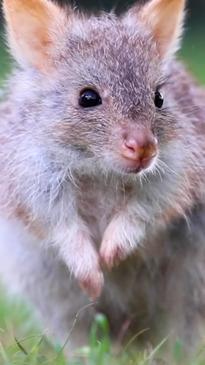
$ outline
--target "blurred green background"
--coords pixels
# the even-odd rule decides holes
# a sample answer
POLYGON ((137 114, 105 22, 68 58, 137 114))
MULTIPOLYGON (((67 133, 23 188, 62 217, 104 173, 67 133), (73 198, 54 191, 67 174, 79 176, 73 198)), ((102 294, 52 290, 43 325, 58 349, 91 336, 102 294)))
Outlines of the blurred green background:
MULTIPOLYGON (((180 55, 185 61, 189 68, 196 76, 201 83, 205 83, 205 0, 188 0, 187 20, 185 30, 185 35, 182 50, 180 55)), ((91 11, 95 11, 99 9, 108 10, 112 9, 113 7, 118 11, 122 11, 137 1, 132 0, 126 0, 128 1, 120 0, 69 0, 74 6, 91 11)), ((0 78, 1 80, 10 69, 9 59, 6 50, 3 31, 3 19, 1 11, 0 14, 0 78)), ((58 2, 62 4, 68 2, 68 0, 59 0, 58 2)), ((138 0, 138 2, 144 2, 139 0, 138 0)), ((1 6, 1 0, 0 1, 1 6)))

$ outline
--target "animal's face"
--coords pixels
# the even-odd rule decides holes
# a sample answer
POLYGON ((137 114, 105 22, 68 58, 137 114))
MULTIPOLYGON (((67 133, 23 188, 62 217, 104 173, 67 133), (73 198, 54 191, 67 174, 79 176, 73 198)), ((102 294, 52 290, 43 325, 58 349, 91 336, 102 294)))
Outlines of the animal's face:
POLYGON ((160 122, 157 118, 163 104, 161 87, 163 80, 157 48, 144 29, 130 29, 120 21, 104 17, 104 21, 95 19, 87 21, 84 39, 74 34, 69 35, 62 60, 58 67, 58 74, 56 88, 59 94, 59 111, 63 111, 53 131, 55 135, 58 135, 59 143, 72 150, 73 154, 77 153, 80 159, 89 159, 93 163, 92 158, 105 169, 120 170, 126 172, 136 172, 151 165, 157 155, 157 126, 160 122))
MULTIPOLYGON (((170 58, 170 53, 173 49, 178 38, 179 24, 182 17, 183 1, 178 0, 168 1, 159 1, 153 0, 146 6, 140 9, 133 9, 130 13, 119 19, 113 15, 87 18, 80 18, 72 15, 71 20, 62 14, 63 20, 60 38, 55 36, 55 51, 52 55, 54 60, 47 65, 51 67, 52 75, 45 68, 45 61, 41 61, 43 54, 37 55, 36 60, 37 68, 41 70, 37 80, 49 80, 48 85, 42 86, 46 81, 40 83, 39 90, 41 97, 41 112, 42 130, 48 138, 49 144, 54 143, 56 153, 61 150, 61 155, 68 155, 70 161, 75 167, 90 166, 96 165, 107 171, 115 171, 121 173, 136 173, 154 169, 161 149, 175 137, 173 132, 177 121, 171 111, 172 97, 166 94, 166 85, 167 71, 165 65, 170 58), (171 23, 164 18, 169 10, 175 18, 171 23)), ((43 1, 44 6, 51 6, 47 2, 43 1)), ((57 16, 54 9, 53 17, 57 16)))

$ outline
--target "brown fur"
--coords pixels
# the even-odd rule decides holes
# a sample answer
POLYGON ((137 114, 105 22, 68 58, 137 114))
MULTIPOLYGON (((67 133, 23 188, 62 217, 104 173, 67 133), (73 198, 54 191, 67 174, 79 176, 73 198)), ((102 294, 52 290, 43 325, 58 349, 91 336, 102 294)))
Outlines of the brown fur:
MULTIPOLYGON (((33 218, 31 214, 28 214, 24 208, 19 206, 15 209, 13 217, 19 219, 29 231, 33 235, 38 239, 43 240, 45 239, 46 235, 41 224, 38 222, 33 220, 33 218)), ((12 218, 12 215, 11 217, 8 218, 12 218)))

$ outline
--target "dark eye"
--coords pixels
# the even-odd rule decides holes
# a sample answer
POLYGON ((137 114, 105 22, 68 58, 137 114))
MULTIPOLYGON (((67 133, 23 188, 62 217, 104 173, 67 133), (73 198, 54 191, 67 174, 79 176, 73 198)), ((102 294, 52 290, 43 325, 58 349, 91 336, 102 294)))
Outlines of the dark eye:
POLYGON ((100 96, 97 91, 96 91, 92 89, 85 89, 81 92, 79 100, 79 105, 84 108, 94 107, 98 106, 102 104, 102 100, 100 96))
POLYGON ((155 106, 160 109, 161 108, 162 108, 164 102, 164 98, 162 94, 158 89, 155 93, 155 106))

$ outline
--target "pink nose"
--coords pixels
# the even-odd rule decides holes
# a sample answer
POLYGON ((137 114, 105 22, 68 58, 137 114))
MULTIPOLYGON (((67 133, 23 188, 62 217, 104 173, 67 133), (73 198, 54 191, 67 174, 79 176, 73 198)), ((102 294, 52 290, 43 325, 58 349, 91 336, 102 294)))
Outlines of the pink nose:
POLYGON ((129 167, 137 170, 141 170, 147 168, 151 163, 154 158, 157 154, 157 148, 158 146, 156 138, 154 137, 152 133, 146 130, 138 130, 126 135, 123 142, 121 151, 121 155, 126 162, 129 167))

